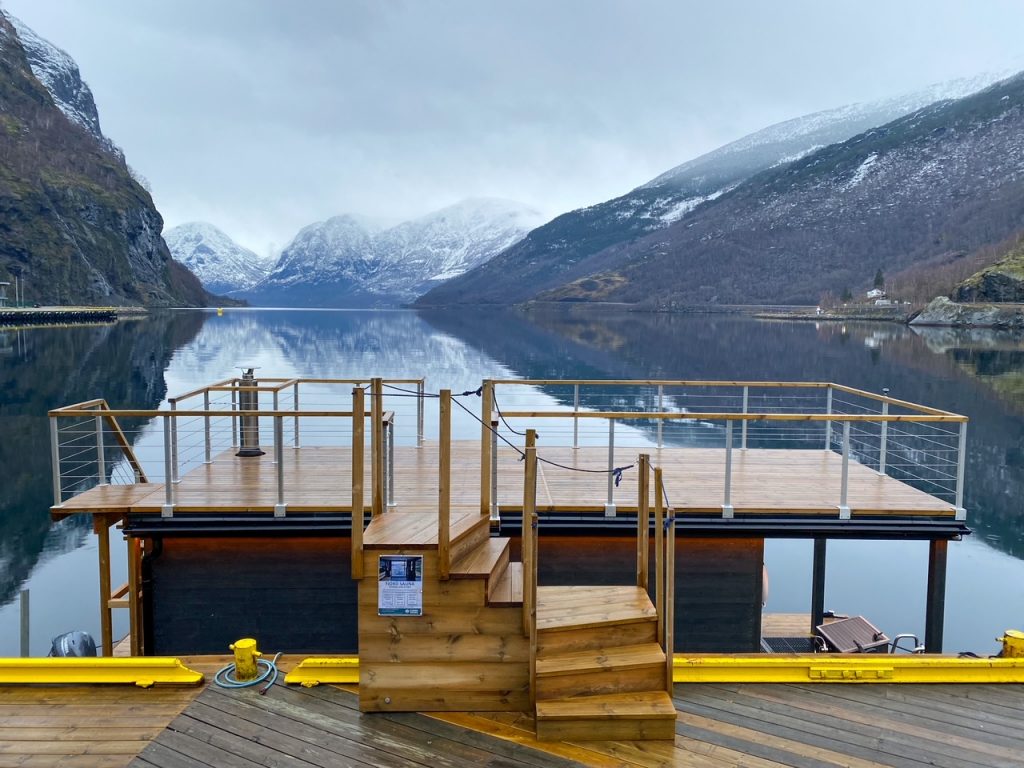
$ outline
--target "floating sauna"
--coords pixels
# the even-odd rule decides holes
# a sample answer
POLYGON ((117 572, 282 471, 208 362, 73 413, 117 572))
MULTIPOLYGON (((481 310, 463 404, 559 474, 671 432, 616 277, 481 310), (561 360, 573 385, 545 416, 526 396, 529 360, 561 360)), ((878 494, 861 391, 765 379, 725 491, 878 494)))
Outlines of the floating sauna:
POLYGON ((107 655, 113 650, 112 610, 129 610, 131 652, 138 655, 218 653, 239 636, 256 636, 265 650, 315 654, 359 653, 360 705, 365 711, 493 710, 534 711, 540 738, 673 738, 675 713, 671 700, 674 656, 685 652, 752 653, 762 649, 763 542, 771 536, 814 540, 813 596, 805 633, 822 622, 826 544, 829 539, 919 539, 930 546, 925 646, 941 651, 947 542, 968 533, 963 506, 965 417, 832 383, 488 380, 471 393, 428 392, 423 379, 258 379, 249 373, 171 398, 164 411, 112 410, 100 399, 51 411, 55 518, 90 513, 99 537, 102 646, 107 655), (110 565, 110 530, 120 525, 128 546, 127 583, 114 587, 110 565), (452 438, 453 412, 478 422, 479 436, 452 438), (438 437, 425 438, 425 412, 438 408, 438 437))

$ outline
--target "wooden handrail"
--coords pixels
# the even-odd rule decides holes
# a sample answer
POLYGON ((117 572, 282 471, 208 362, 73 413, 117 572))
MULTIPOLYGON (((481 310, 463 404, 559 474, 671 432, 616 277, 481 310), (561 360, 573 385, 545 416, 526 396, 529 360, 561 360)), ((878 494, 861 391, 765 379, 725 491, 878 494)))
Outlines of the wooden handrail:
POLYGON ((649 508, 650 472, 650 455, 641 453, 639 457, 638 478, 637 536, 636 585, 646 590, 649 585, 649 508))
POLYGON ((104 413, 104 417, 114 434, 116 439, 129 463, 139 483, 148 483, 148 478, 141 464, 135 454, 133 448, 121 428, 115 416, 112 415, 106 401, 102 401, 101 409, 104 413))
POLYGON ((940 409, 937 409, 903 400, 896 399, 885 395, 880 395, 863 390, 839 384, 833 383, 829 385, 836 390, 856 395, 877 401, 918 411, 931 415, 948 415, 952 416, 959 415, 952 412, 940 409))
POLYGON ((364 465, 363 456, 365 444, 364 428, 365 420, 354 415, 364 411, 364 390, 357 386, 352 392, 354 412, 352 422, 352 467, 351 478, 352 482, 351 493, 351 566, 352 578, 357 580, 363 578, 363 530, 364 518, 363 499, 364 465))
MULTIPOLYGON (((293 410, 157 410, 143 410, 111 409, 106 412, 114 417, 137 418, 153 418, 161 416, 168 416, 178 418, 190 418, 202 416, 220 417, 261 416, 271 417, 275 416, 292 417, 296 415, 304 417, 351 417, 354 411, 324 410, 297 411, 293 410)), ((95 410, 79 410, 53 410, 48 412, 48 416, 65 417, 96 416, 95 410)), ((371 417, 372 411, 365 411, 363 417, 371 417)))
POLYGON ((439 488, 438 523, 438 567, 440 580, 448 580, 450 573, 450 515, 451 493, 451 390, 443 389, 440 393, 439 436, 439 471, 438 484, 439 488))
POLYGON ((792 388, 817 389, 830 388, 917 411, 930 415, 958 416, 955 413, 902 400, 831 382, 785 381, 704 380, 620 379, 501 379, 492 381, 493 385, 551 386, 564 385, 601 387, 606 386, 664 386, 687 387, 751 387, 768 389, 779 388, 792 388))
MULTIPOLYGON (((105 399, 100 398, 90 400, 53 409, 48 412, 49 416, 60 415, 66 411, 77 411, 96 408, 105 403, 105 399)), ((94 415, 92 414, 80 414, 83 415, 94 415)))
POLYGON ((872 414, 842 414, 838 413, 802 414, 706 412, 586 411, 512 411, 502 410, 502 417, 509 418, 593 418, 597 419, 634 420, 731 421, 778 421, 793 422, 797 421, 866 422, 903 422, 926 423, 948 422, 959 423, 968 421, 968 417, 954 414, 949 415, 911 414, 892 415, 872 414))
POLYGON ((496 385, 554 386, 562 384, 588 386, 623 386, 627 385, 648 386, 658 385, 667 386, 753 386, 769 388, 824 388, 831 385, 827 382, 724 381, 718 380, 618 379, 496 379, 491 381, 496 385))
POLYGON ((205 393, 217 387, 223 387, 231 384, 236 379, 225 379, 209 385, 204 386, 173 397, 168 398, 168 402, 179 402, 205 393))

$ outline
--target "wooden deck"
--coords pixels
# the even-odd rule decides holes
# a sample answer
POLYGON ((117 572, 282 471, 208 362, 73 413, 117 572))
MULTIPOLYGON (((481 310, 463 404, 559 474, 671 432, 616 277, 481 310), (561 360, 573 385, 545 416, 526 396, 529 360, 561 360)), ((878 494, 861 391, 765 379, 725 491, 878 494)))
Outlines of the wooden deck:
POLYGON ((258 766, 427 766, 435 768, 462 766, 695 766, 699 768, 788 766, 874 768, 878 766, 968 768, 1024 765, 1024 689, 1008 685, 676 685, 675 742, 537 742, 531 715, 515 713, 388 713, 360 714, 354 688, 325 686, 309 689, 277 685, 262 697, 255 690, 99 688, 73 687, 0 687, 0 766, 80 766, 89 768, 231 766, 235 768, 258 766))
MULTIPOLYGON (((816 450, 736 450, 733 457, 732 500, 736 514, 837 516, 843 463, 839 454, 816 450)), ((272 512, 276 501, 276 469, 272 454, 240 459, 228 451, 186 473, 175 487, 175 512, 272 512)), ((345 447, 313 447, 284 450, 285 501, 290 512, 349 512, 351 484, 351 451, 345 447)), ((547 460, 579 469, 606 470, 608 465, 606 449, 599 447, 539 447, 538 512, 603 512, 607 491, 607 474, 569 471, 543 462, 547 460)), ((663 467, 667 494, 678 514, 721 514, 725 469, 725 450, 686 448, 650 448, 653 464, 663 467)), ((925 516, 954 517, 953 505, 850 460, 848 503, 854 516, 925 516)), ((427 442, 420 448, 398 446, 395 450, 395 497, 398 510, 437 509, 438 444, 427 442)), ((52 509, 55 517, 91 512, 114 514, 158 514, 164 501, 164 485, 156 483, 130 486, 109 485, 93 488, 52 509)), ((480 505, 479 442, 468 440, 452 443, 452 506, 466 508, 480 505)), ((498 501, 503 510, 522 510, 523 465, 517 453, 506 447, 498 452, 498 501)), ((637 471, 627 469, 614 493, 615 504, 624 512, 636 509, 637 471)), ((620 448, 616 455, 616 465, 635 463, 640 449, 620 448)), ((370 462, 366 462, 364 487, 370 489, 370 462)))

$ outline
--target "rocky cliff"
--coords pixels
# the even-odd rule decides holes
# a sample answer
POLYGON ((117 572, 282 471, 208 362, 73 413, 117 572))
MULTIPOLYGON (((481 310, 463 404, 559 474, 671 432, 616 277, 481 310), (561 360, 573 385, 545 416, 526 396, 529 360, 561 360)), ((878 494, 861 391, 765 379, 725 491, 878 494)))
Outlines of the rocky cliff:
MULTIPOLYGON (((37 77, 15 26, 0 12, 0 280, 19 279, 26 301, 50 304, 197 306, 206 304, 208 296, 194 275, 172 258, 161 237, 162 221, 148 192, 133 179, 123 158, 102 136, 91 95, 78 76, 77 67, 60 75, 73 61, 65 55, 46 69, 51 87, 70 88, 69 92, 52 91, 37 77)), ((45 69, 40 59, 48 49, 35 37, 30 42, 37 71, 45 69)))
POLYGON ((1022 240, 997 262, 975 274, 960 284, 953 292, 953 300, 960 302, 975 302, 1004 303, 1009 302, 1024 303, 1024 240, 1022 240))

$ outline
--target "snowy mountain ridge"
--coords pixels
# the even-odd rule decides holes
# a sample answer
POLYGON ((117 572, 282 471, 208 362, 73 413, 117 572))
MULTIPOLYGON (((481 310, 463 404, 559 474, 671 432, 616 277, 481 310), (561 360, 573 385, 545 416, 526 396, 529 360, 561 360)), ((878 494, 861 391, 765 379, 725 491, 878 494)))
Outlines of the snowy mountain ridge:
POLYGON ((33 74, 47 90, 62 113, 70 120, 85 129, 110 152, 123 160, 123 152, 108 138, 101 131, 98 113, 91 89, 82 78, 78 65, 69 54, 42 37, 13 15, 5 14, 14 28, 25 52, 26 57, 33 74))
POLYGON ((239 245, 217 227, 204 222, 191 222, 165 230, 163 237, 173 257, 187 267, 198 277, 206 290, 216 294, 225 294, 253 287, 268 275, 273 265, 273 259, 260 257, 255 253, 239 245))
POLYGON ((970 77, 933 84, 919 90, 876 101, 855 103, 813 113, 781 122, 755 132, 669 170, 639 188, 659 187, 670 184, 695 168, 726 157, 776 145, 783 145, 793 142, 799 145, 792 155, 779 157, 776 164, 791 162, 824 146, 844 140, 871 127, 875 127, 939 101, 955 100, 976 92, 1015 74, 1014 70, 989 72, 970 77))
POLYGON ((393 306, 413 300, 434 286, 470 270, 517 242, 545 219, 540 212, 520 203, 494 198, 473 198, 390 227, 353 215, 341 215, 304 227, 284 249, 276 265, 264 281, 241 294, 256 305, 309 306, 393 306))
POLYGON ((942 103, 974 93, 1005 78, 1009 73, 988 73, 974 77, 951 81, 885 100, 850 105, 822 111, 772 125, 684 163, 621 196, 558 216, 480 267, 439 285, 417 300, 417 305, 432 306, 466 303, 501 304, 522 302, 541 290, 558 286, 581 262, 606 249, 625 245, 691 218, 761 172, 788 167, 831 146, 938 102, 942 103))

